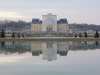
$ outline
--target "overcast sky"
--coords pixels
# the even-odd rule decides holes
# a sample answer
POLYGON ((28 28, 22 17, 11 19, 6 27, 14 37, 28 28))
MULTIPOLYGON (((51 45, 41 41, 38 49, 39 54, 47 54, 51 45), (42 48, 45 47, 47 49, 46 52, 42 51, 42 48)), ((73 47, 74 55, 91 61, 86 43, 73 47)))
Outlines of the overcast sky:
POLYGON ((68 22, 71 23, 81 23, 96 24, 100 25, 100 0, 0 0, 0 20, 8 19, 13 20, 18 20, 31 21, 33 17, 34 18, 38 18, 42 19, 42 14, 47 13, 49 12, 54 13, 56 14, 58 19, 61 18, 67 18, 68 22))

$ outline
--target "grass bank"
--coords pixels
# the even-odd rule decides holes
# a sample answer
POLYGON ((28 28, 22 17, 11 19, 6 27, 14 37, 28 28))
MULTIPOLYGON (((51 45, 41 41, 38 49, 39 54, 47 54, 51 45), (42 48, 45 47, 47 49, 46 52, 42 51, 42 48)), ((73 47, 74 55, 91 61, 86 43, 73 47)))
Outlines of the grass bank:
POLYGON ((96 38, 92 37, 85 38, 81 37, 82 38, 69 37, 32 37, 18 38, 7 37, 5 38, 0 38, 0 41, 12 41, 16 40, 14 41, 20 40, 24 40, 22 41, 26 40, 30 40, 28 41, 33 40, 62 40, 75 41, 81 40, 82 41, 93 41, 91 40, 95 41, 95 40, 99 41, 100 39, 100 38, 96 38))

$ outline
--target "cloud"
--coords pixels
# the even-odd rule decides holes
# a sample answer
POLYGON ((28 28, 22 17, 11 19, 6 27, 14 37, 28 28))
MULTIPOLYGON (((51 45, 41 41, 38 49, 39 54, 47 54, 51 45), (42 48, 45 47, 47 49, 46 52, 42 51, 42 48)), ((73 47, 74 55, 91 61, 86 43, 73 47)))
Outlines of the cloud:
POLYGON ((17 13, 13 12, 10 12, 6 11, 8 12, 0 10, 0 17, 8 18, 6 17, 13 18, 24 18, 24 16, 22 16, 17 13))
POLYGON ((17 57, 19 56, 16 56, 12 57, 0 57, 0 64, 8 63, 12 62, 16 62, 20 60, 21 59, 26 58, 24 57, 20 57, 22 56, 17 57))
POLYGON ((41 18, 43 13, 52 12, 52 13, 56 13, 59 20, 59 18, 68 18, 69 23, 74 23, 72 22, 79 23, 87 23, 91 24, 92 23, 96 24, 100 24, 99 18, 100 20, 100 14, 99 16, 100 12, 99 8, 100 6, 100 0, 87 0, 89 1, 85 0, 62 0, 64 1, 60 0, 0 0, 0 10, 4 10, 8 12, 0 11, 0 17, 1 21, 3 19, 10 19, 17 20, 15 19, 20 20, 31 21, 32 18, 38 18, 43 19, 41 18))

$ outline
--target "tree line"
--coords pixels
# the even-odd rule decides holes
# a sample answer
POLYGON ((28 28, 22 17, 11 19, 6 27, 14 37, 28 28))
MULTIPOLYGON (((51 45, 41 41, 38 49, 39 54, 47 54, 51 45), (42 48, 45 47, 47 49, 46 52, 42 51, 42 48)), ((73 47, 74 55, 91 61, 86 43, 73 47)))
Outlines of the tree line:
MULTIPOLYGON (((97 30, 94 36, 94 38, 99 38, 99 34, 97 30)), ((83 37, 81 33, 77 34, 76 32, 75 37, 83 37)), ((87 38, 88 36, 87 32, 84 33, 84 38, 87 38)))
POLYGON ((30 22, 26 22, 21 20, 16 21, 8 20, 3 20, 5 21, 0 21, 0 27, 4 28, 9 27, 13 27, 20 28, 24 27, 28 25, 30 26, 30 22))
MULTIPOLYGON (((30 25, 31 23, 30 22, 26 22, 21 20, 16 21, 8 20, 3 20, 5 21, 0 21, 0 27, 4 28, 9 27, 13 27, 13 26, 17 28, 21 28, 27 25, 31 26, 30 25)), ((74 26, 78 28, 87 27, 91 27, 96 28, 100 27, 100 25, 92 24, 83 24, 71 23, 73 24, 69 24, 69 26, 74 26)))
POLYGON ((98 28, 99 27, 100 29, 100 25, 92 24, 83 24, 71 23, 73 24, 69 24, 69 26, 73 26, 79 28, 87 27, 98 28))

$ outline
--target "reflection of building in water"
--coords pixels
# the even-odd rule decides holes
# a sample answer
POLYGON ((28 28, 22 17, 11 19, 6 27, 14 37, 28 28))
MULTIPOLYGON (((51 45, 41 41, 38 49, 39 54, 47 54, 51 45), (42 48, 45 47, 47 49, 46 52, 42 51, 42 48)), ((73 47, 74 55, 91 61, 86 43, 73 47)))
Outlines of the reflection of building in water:
POLYGON ((42 45, 43 49, 42 50, 43 56, 43 60, 49 60, 47 61, 57 60, 57 44, 51 43, 46 43, 48 44, 44 43, 42 45))
POLYGON ((31 46, 32 55, 35 56, 39 56, 42 52, 42 43, 32 43, 31 46))
POLYGON ((21 43, 22 42, 15 42, 7 41, 5 42, 1 42, 0 45, 0 53, 3 53, 7 55, 7 54, 11 54, 16 53, 21 54, 27 52, 31 51, 30 50, 30 46, 29 43, 24 44, 26 43, 25 42, 21 43))
POLYGON ((61 42, 62 41, 58 42, 51 42, 53 41, 45 42, 46 41, 42 42, 37 41, 31 42, 23 42, 25 41, 17 42, 18 41, 14 42, 7 41, 5 42, 1 42, 0 45, 0 54, 4 53, 5 54, 11 54, 16 53, 21 54, 27 52, 29 52, 31 50, 33 56, 40 56, 38 55, 43 54, 42 58, 44 59, 42 60, 49 60, 47 61, 57 60, 57 54, 59 54, 61 56, 67 56, 68 50, 74 50, 72 51, 79 50, 86 50, 90 49, 88 50, 92 49, 90 50, 100 49, 100 41, 75 41, 61 42))
POLYGON ((7 45, 12 45, 12 41, 8 41, 4 43, 7 45))
POLYGON ((96 42, 94 41, 87 41, 87 44, 90 45, 94 44, 96 42))
POLYGON ((75 41, 61 42, 51 42, 53 41, 44 42, 46 41, 42 42, 37 41, 35 42, 36 41, 32 42, 23 42, 25 41, 17 42, 13 42, 8 41, 4 42, 1 42, 0 45, 0 54, 2 51, 2 53, 4 52, 6 54, 18 53, 22 53, 29 52, 31 48, 32 55, 35 56, 40 56, 38 55, 43 54, 42 58, 44 59, 42 60, 49 60, 47 61, 57 60, 57 54, 59 54, 61 56, 67 56, 68 50, 75 50, 73 51, 78 50, 83 50, 92 49, 90 50, 94 49, 98 49, 96 48, 100 49, 100 42, 96 41, 75 41))
POLYGON ((95 41, 79 41, 81 42, 76 42, 78 43, 74 44, 69 45, 69 50, 75 50, 73 51, 78 50, 84 50, 91 49, 92 50, 93 49, 100 48, 100 43, 99 43, 95 41))
POLYGON ((9 41, 5 42, 5 47, 8 48, 17 48, 18 46, 18 48, 22 47, 28 50, 30 49, 30 47, 29 43, 23 42, 19 42, 21 43, 17 42, 16 42, 9 41))
POLYGON ((57 47, 57 54, 61 55, 62 56, 67 56, 68 50, 68 45, 66 44, 58 44, 57 47))
POLYGON ((32 55, 35 56, 39 56, 42 52, 42 56, 43 60, 49 60, 47 61, 57 60, 57 54, 61 55, 62 56, 67 56, 68 49, 68 45, 66 43, 64 44, 60 44, 54 43, 48 42, 50 43, 31 43, 31 47, 32 55))

